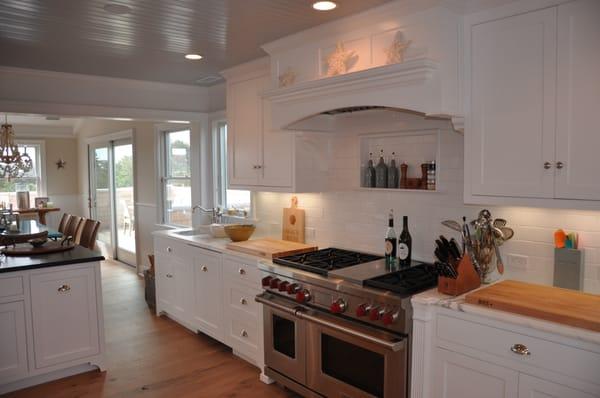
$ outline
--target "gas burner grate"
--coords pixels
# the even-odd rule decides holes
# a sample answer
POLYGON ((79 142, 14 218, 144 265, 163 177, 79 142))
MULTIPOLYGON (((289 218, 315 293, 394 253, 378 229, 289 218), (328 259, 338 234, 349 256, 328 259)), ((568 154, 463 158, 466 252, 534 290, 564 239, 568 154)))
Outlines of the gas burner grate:
POLYGON ((387 274, 364 281, 364 286, 372 287, 383 290, 388 290, 401 295, 410 295, 428 289, 437 285, 437 275, 432 265, 424 263, 403 269, 387 274))
POLYGON ((346 250, 333 248, 328 248, 297 255, 283 257, 274 259, 273 262, 277 264, 299 269, 319 274, 325 276, 331 271, 381 259, 382 257, 374 255, 346 250))

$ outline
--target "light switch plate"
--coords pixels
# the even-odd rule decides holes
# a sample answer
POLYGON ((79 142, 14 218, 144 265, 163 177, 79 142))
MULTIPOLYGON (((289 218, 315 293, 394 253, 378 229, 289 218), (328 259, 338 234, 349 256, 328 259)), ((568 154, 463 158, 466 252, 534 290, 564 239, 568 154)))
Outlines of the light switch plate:
POLYGON ((528 256, 516 254, 508 254, 507 258, 509 267, 514 268, 512 269, 527 270, 528 268, 528 256))

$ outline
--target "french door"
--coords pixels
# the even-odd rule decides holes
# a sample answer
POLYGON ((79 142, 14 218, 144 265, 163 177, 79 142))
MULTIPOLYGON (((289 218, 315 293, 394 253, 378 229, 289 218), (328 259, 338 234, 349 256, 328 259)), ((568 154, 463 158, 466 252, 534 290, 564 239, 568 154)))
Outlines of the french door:
POLYGON ((90 218, 100 221, 100 228, 98 234, 98 241, 103 253, 113 258, 131 265, 136 265, 136 249, 134 209, 134 198, 133 143, 131 138, 121 139, 94 143, 89 145, 89 185, 90 189, 89 198, 90 218))

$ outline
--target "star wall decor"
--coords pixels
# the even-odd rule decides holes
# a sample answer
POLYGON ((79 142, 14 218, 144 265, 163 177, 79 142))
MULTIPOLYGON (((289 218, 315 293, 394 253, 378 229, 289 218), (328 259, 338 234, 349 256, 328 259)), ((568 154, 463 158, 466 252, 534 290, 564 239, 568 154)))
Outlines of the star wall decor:
POLYGON ((337 43, 335 49, 332 53, 328 55, 326 59, 327 69, 327 76, 334 76, 346 73, 348 68, 349 61, 353 58, 359 58, 355 51, 347 51, 344 47, 343 43, 337 43))
POLYGON ((288 67, 285 72, 280 75, 279 76, 279 87, 282 88, 290 86, 294 84, 296 79, 297 75, 292 68, 288 67))
POLYGON ((406 50, 410 45, 412 41, 410 40, 406 41, 402 41, 396 38, 389 47, 385 49, 386 57, 386 65, 400 63, 404 62, 404 54, 406 50))
POLYGON ((61 158, 59 158, 59 159, 56 163, 57 169, 64 169, 66 165, 67 162, 61 158))

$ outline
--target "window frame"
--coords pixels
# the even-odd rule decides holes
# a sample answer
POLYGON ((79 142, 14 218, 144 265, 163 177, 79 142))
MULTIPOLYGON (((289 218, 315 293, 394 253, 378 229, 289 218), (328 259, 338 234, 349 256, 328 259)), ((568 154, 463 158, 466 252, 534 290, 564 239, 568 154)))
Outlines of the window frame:
POLYGON ((29 146, 35 146, 39 147, 39 155, 36 160, 39 170, 37 177, 38 188, 38 193, 39 197, 47 197, 47 182, 45 144, 45 140, 19 139, 15 139, 15 144, 26 147, 29 146))
POLYGON ((167 196, 166 190, 169 181, 189 181, 190 187, 190 204, 193 200, 193 190, 192 186, 193 182, 192 173, 193 162, 192 158, 193 154, 192 147, 192 130, 189 124, 183 124, 175 126, 173 125, 163 126, 158 126, 157 133, 157 138, 158 160, 157 165, 158 185, 157 189, 160 202, 158 207, 159 213, 159 219, 161 224, 166 226, 178 228, 188 228, 194 225, 192 217, 192 225, 186 225, 178 224, 168 221, 167 213, 168 207, 166 202, 167 196), (168 170, 167 138, 170 133, 180 132, 188 130, 190 139, 190 152, 189 156, 190 168, 190 174, 186 177, 173 177, 167 176, 168 170))

